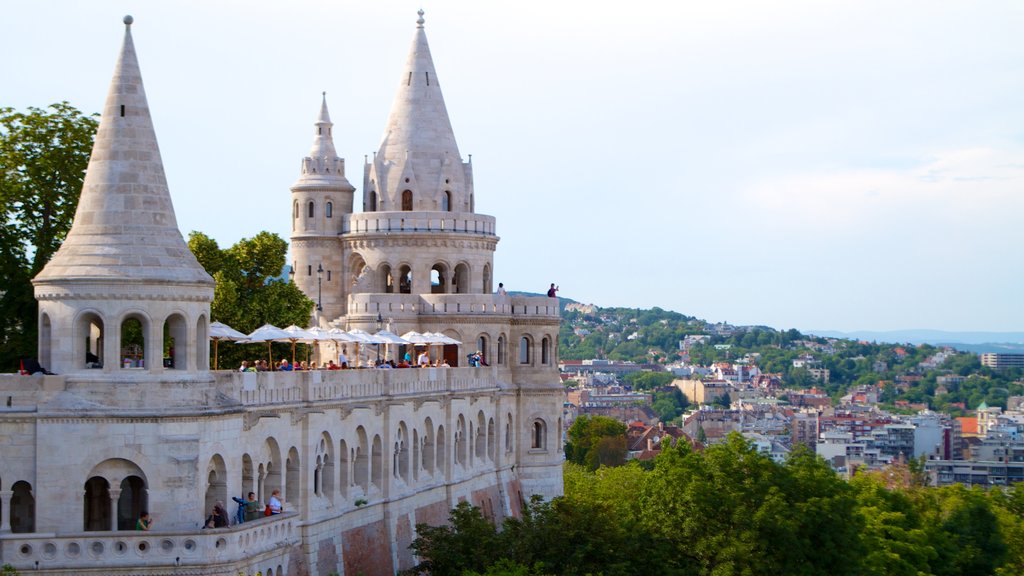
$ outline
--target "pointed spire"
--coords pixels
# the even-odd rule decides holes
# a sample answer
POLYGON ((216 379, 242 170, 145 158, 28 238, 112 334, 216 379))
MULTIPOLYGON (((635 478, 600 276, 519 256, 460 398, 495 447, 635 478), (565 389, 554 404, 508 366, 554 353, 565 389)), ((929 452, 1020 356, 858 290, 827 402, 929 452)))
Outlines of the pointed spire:
POLYGON ((372 165, 367 167, 369 177, 384 188, 384 198, 399 198, 407 182, 388 176, 392 165, 399 173, 408 174, 411 169, 419 183, 427 188, 413 191, 418 209, 438 209, 441 197, 456 197, 453 206, 468 206, 463 197, 471 184, 466 181, 464 171, 453 169, 453 162, 462 162, 438 79, 424 28, 423 10, 419 10, 415 33, 402 75, 398 91, 394 99, 383 139, 372 165))
POLYGON ((380 152, 385 160, 402 160, 408 150, 413 157, 430 157, 447 153, 458 157, 458 149, 438 80, 424 28, 423 10, 419 10, 415 34, 402 76, 398 92, 395 96, 380 152))
POLYGON ((132 16, 124 16, 125 35, 104 107, 73 224, 63 245, 35 280, 41 282, 75 279, 122 279, 132 281, 177 282, 213 284, 212 280, 189 250, 178 228, 131 34, 132 16))
POLYGON ((315 135, 313 144, 310 153, 310 157, 318 159, 328 159, 333 160, 337 155, 333 141, 332 131, 333 123, 331 122, 326 101, 326 92, 323 92, 322 104, 318 118, 315 124, 315 135))

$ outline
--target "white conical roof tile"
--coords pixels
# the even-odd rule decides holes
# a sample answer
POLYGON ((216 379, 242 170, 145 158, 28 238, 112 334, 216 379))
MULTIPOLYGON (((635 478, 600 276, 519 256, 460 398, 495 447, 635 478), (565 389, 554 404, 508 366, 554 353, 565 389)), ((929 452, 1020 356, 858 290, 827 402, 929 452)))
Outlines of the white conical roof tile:
POLYGON ((195 283, 212 285, 213 281, 189 250, 178 228, 130 30, 131 18, 126 16, 124 41, 106 100, 72 227, 63 245, 34 281, 43 283, 70 280, 98 280, 113 279, 160 283, 195 283))

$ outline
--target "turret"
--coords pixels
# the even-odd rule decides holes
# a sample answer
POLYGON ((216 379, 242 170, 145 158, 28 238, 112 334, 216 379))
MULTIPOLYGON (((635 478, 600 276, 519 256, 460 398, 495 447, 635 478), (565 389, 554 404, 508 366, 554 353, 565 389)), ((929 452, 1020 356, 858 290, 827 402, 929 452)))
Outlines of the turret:
POLYGON ((338 157, 334 146, 331 122, 324 92, 320 111, 314 126, 314 138, 309 156, 302 159, 301 173, 297 182, 291 187, 292 205, 292 227, 291 246, 295 281, 300 288, 318 303, 316 323, 322 318, 333 319, 342 313, 342 305, 345 297, 341 277, 341 257, 337 237, 341 233, 344 216, 352 213, 354 189, 344 175, 344 159, 338 157))
POLYGON ((164 366, 186 373, 208 371, 207 332, 214 282, 189 250, 178 228, 131 34, 132 16, 126 16, 124 41, 103 110, 73 224, 61 248, 33 281, 39 306, 40 363, 58 373, 100 374, 127 378, 164 372, 164 366))
POLYGON ((474 212, 472 176, 469 163, 462 162, 448 115, 424 30, 423 10, 419 10, 415 36, 399 84, 380 148, 364 169, 364 211, 415 211, 474 212))

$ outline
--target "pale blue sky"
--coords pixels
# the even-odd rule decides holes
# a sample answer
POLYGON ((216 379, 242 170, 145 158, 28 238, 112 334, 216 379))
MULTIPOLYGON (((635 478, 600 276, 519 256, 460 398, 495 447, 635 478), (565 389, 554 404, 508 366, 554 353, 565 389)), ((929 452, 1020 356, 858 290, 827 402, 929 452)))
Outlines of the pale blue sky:
POLYGON ((17 0, 5 2, 0 106, 41 106, 65 99, 86 112, 101 109, 122 36, 121 16, 134 14, 133 33, 180 227, 208 233, 225 246, 265 229, 289 237, 289 191, 309 146, 322 90, 327 92, 337 148, 360 200, 363 157, 377 149, 421 6, 425 9, 427 34, 461 153, 473 156, 478 211, 498 217, 499 242, 494 277, 512 290, 542 291, 554 280, 564 296, 602 306, 660 307, 715 321, 840 330, 920 328, 1006 331, 1024 328, 1024 5, 1018 2, 761 1, 557 2, 405 1, 186 1, 164 2, 17 0))

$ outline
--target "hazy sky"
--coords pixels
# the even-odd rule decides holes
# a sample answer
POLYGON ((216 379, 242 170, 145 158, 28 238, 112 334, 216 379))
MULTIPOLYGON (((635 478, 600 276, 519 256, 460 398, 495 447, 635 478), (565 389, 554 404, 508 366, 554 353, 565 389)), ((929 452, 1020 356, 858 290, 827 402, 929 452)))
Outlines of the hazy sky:
POLYGON ((542 291, 557 281, 563 296, 601 306, 660 307, 715 321, 838 330, 921 328, 1007 331, 1024 329, 1024 8, 1021 2, 870 1, 517 1, 182 1, 168 2, 7 0, 2 10, 0 105, 22 109, 64 100, 89 113, 101 109, 123 34, 122 15, 134 14, 133 34, 181 231, 204 231, 226 246, 264 230, 290 236, 290 187, 310 146, 322 90, 327 92, 337 146, 361 205, 363 158, 378 148, 421 5, 438 74, 461 153, 473 156, 477 212, 497 216, 499 242, 494 277, 512 290, 542 291))

